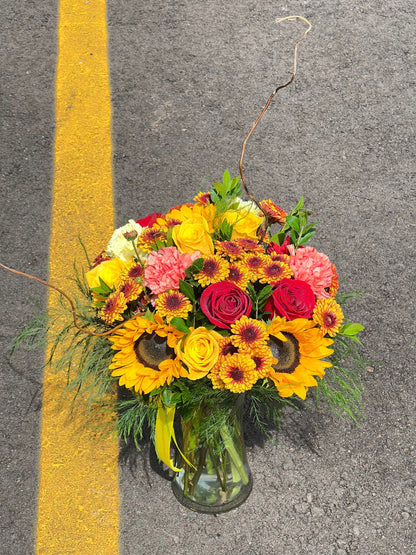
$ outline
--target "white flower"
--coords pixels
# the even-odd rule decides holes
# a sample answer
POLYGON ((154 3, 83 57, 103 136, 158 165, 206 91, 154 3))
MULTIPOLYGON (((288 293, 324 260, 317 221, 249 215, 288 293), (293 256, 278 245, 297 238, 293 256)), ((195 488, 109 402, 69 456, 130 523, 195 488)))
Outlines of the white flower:
MULTIPOLYGON (((106 254, 114 258, 118 258, 125 262, 126 262, 134 258, 136 254, 132 241, 125 238, 123 233, 136 231, 139 236, 143 229, 141 225, 130 219, 128 223, 114 231, 106 249, 106 254)), ((140 257, 142 258, 148 257, 143 251, 139 250, 140 257)))
POLYGON ((240 198, 236 198, 238 199, 235 199, 238 204, 239 205, 237 209, 242 211, 245 210, 249 213, 252 213, 257 216, 262 216, 263 214, 262 212, 252 200, 243 200, 240 198))

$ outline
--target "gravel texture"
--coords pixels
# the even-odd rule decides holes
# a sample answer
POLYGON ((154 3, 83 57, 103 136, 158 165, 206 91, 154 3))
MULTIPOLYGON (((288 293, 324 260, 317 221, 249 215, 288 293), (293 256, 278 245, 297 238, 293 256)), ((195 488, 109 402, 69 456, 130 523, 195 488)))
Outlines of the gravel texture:
MULTIPOLYGON (((303 194, 307 205, 321 223, 313 244, 337 265, 345 291, 360 289, 367 294, 348 306, 349 319, 366 325, 362 338, 370 362, 364 376, 366 417, 358 427, 313 406, 297 413, 288 411, 275 443, 263 443, 247 429, 248 456, 254 479, 253 493, 241 508, 219 516, 194 514, 178 504, 148 448, 139 453, 122 446, 120 459, 121 515, 120 549, 123 555, 147 554, 158 555, 231 554, 238 550, 241 555, 304 554, 411 555, 415 545, 414 327, 415 141, 415 1, 337 0, 203 2, 156 0, 150 3, 108 0, 109 45, 113 109, 114 175, 117 224, 188 200, 227 169, 237 175, 242 142, 274 87, 290 79, 294 41, 304 32, 302 23, 273 24, 275 19, 296 13, 306 16, 314 26, 299 48, 298 71, 294 85, 280 92, 247 146, 244 169, 247 181, 258 198, 271 198, 289 210, 303 194)), ((0 8, 2 103, 0 262, 46 278, 53 165, 57 1, 4 1, 0 8)), ((8 360, 9 345, 32 311, 31 299, 46 303, 46 292, 38 285, 2 271, 0 340, 1 344, 0 421, 1 514, 0 539, 4 555, 32 554, 34 541, 42 374, 42 353, 19 352, 8 360)))

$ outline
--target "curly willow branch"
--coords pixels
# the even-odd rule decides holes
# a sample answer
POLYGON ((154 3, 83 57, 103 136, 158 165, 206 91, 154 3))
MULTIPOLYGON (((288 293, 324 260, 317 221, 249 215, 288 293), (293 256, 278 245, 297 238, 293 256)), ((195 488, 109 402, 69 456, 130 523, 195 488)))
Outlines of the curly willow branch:
POLYGON ((272 100, 278 91, 290 85, 295 78, 297 66, 297 51, 299 43, 304 39, 306 35, 312 27, 312 26, 308 20, 301 16, 289 16, 276 20, 276 25, 286 20, 292 21, 298 19, 300 19, 308 25, 308 28, 298 40, 295 45, 294 52, 294 62, 292 75, 289 81, 285 84, 278 86, 272 93, 268 99, 262 111, 244 140, 239 163, 239 169, 242 182, 245 190, 247 194, 264 214, 265 218, 265 223, 260 240, 261 241, 266 233, 268 226, 269 216, 248 188, 244 176, 242 167, 245 150, 247 142, 268 108, 272 100))
POLYGON ((70 303, 71 309, 74 325, 77 329, 89 335, 94 336, 104 337, 113 333, 117 329, 123 326, 127 322, 125 321, 106 332, 100 333, 93 332, 87 329, 80 326, 77 322, 77 318, 75 306, 71 298, 63 291, 57 287, 41 279, 29 274, 15 270, 0 263, 0 267, 1 267, 15 274, 23 276, 34 280, 54 290, 62 296, 70 303))

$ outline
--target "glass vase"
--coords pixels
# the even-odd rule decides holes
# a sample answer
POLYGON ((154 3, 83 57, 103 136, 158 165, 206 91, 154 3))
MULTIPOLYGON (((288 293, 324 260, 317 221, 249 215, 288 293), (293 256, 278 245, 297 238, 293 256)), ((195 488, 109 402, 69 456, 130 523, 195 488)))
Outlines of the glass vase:
POLYGON ((192 510, 199 512, 215 514, 228 511, 240 505, 249 496, 252 486, 251 472, 247 462, 243 434, 243 420, 244 394, 234 394, 232 402, 226 406, 217 407, 213 405, 203 404, 196 407, 185 417, 181 416, 180 422, 181 428, 179 442, 180 451, 177 456, 176 466, 182 469, 175 474, 172 484, 173 493, 181 504, 192 510), (208 420, 219 423, 211 430, 202 424, 208 420))

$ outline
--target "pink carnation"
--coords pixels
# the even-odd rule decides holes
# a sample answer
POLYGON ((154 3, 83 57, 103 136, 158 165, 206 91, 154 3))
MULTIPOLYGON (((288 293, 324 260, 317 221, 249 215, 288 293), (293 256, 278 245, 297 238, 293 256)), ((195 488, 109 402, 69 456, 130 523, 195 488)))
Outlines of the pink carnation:
POLYGON ((182 253, 175 247, 167 247, 159 250, 151 252, 148 257, 145 272, 145 285, 150 288, 153 294, 159 294, 170 289, 179 289, 179 279, 185 279, 185 269, 189 267, 195 259, 199 257, 199 251, 191 255, 187 253, 182 253))
POLYGON ((289 264, 294 274, 294 278, 298 280, 302 280, 308 283, 312 289, 317 299, 324 298, 329 298, 329 294, 325 289, 331 286, 333 272, 329 258, 324 254, 317 251, 312 246, 297 250, 295 254, 291 256, 289 264))

